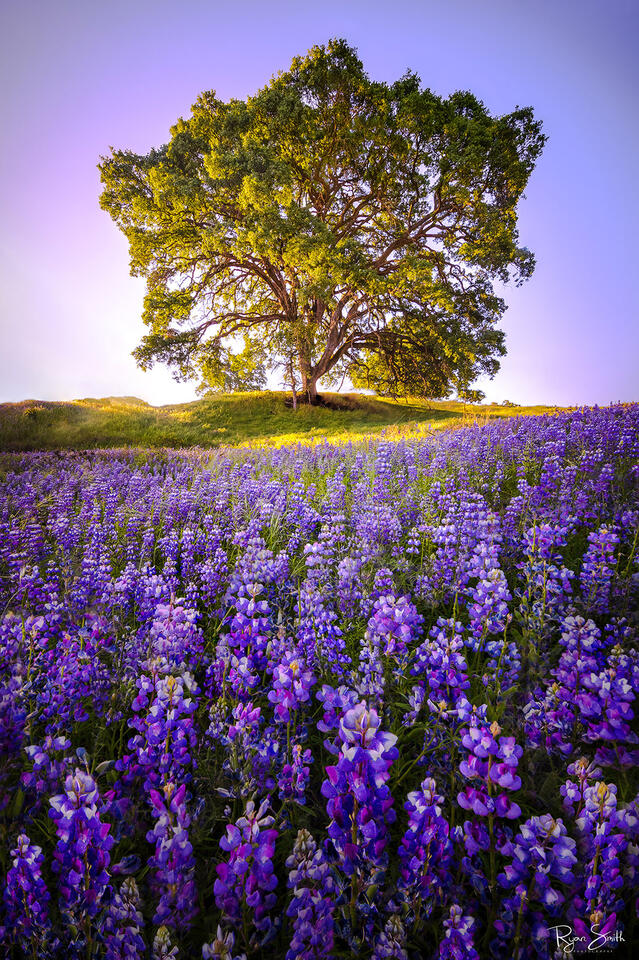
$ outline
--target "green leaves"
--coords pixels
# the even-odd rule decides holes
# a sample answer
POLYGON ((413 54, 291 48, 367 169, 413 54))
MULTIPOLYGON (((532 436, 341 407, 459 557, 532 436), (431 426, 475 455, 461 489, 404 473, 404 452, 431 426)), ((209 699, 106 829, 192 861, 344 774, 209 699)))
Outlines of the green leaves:
POLYGON ((116 150, 99 164, 104 188, 100 203, 129 239, 132 273, 148 278, 143 318, 150 331, 134 355, 144 366, 166 361, 182 376, 200 376, 218 388, 254 381, 257 367, 244 378, 252 362, 228 351, 229 338, 246 335, 270 350, 260 363, 275 366, 295 362, 303 391, 313 400, 319 378, 340 374, 385 393, 446 396, 454 386, 466 388, 479 373, 494 374, 503 351, 503 337, 494 327, 506 306, 493 292, 492 279, 521 281, 531 275, 535 258, 518 243, 516 206, 545 140, 529 108, 495 119, 471 93, 455 93, 446 101, 421 87, 411 72, 391 85, 370 81, 354 49, 341 39, 311 50, 246 101, 221 102, 212 91, 200 95, 189 117, 174 124, 168 144, 143 156, 116 150))
POLYGON ((208 345, 208 353, 201 359, 200 368, 202 380, 198 388, 199 393, 222 391, 225 392, 261 390, 266 384, 265 350, 263 344, 255 342, 245 335, 242 351, 233 351, 232 347, 225 347, 220 341, 211 341, 208 345))

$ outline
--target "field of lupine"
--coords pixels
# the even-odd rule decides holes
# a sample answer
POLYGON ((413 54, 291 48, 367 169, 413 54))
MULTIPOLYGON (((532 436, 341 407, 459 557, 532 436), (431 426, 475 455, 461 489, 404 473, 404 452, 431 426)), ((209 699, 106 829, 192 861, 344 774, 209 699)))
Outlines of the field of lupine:
POLYGON ((10 454, 0 457, 0 805, 1 943, 10 956, 34 958, 343 958, 547 958, 603 947, 630 956, 639 884, 639 743, 633 711, 639 676, 639 405, 520 418, 414 439, 256 451, 128 451, 10 454))

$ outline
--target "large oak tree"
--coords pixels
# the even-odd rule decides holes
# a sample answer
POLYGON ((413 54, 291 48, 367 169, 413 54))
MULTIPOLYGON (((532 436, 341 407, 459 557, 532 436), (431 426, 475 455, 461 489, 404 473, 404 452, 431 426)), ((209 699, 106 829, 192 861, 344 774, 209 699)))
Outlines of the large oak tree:
POLYGON ((100 201, 129 240, 132 274, 147 278, 143 318, 149 330, 134 354, 143 368, 162 360, 180 377, 203 376, 206 382, 228 387, 258 377, 263 365, 283 365, 311 402, 317 398, 317 383, 343 377, 391 395, 447 396, 453 388, 463 392, 479 374, 494 375, 504 352, 503 335, 495 326, 506 306, 494 289, 494 280, 525 280, 534 268, 533 254, 519 244, 516 208, 545 139, 530 107, 494 118, 472 94, 462 91, 444 100, 422 86, 413 72, 390 84, 370 81, 353 47, 341 39, 313 49, 247 101, 221 102, 212 91, 201 94, 188 118, 177 120, 167 144, 144 155, 116 149, 99 164, 104 188, 100 201))

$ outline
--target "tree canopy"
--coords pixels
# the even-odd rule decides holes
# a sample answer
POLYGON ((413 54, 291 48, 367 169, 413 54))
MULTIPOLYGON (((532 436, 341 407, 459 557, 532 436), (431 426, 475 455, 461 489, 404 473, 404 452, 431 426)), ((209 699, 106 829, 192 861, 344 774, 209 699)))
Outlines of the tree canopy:
POLYGON ((494 118, 472 93, 458 91, 445 100, 425 88, 411 71, 392 84, 370 81, 353 47, 336 39, 295 60, 252 98, 222 102, 212 91, 201 94, 187 119, 177 120, 168 143, 143 155, 116 149, 98 165, 104 187, 100 201, 129 240, 132 274, 147 278, 143 318, 149 330, 134 354, 144 369, 158 361, 168 363, 179 378, 197 377, 224 389, 260 382, 266 368, 279 365, 311 402, 316 398, 318 379, 333 383, 344 378, 387 395, 446 396, 455 388, 462 394, 479 374, 494 375, 505 352, 503 334, 496 326, 506 307, 494 288, 495 280, 522 282, 533 273, 534 256, 519 244, 516 207, 546 139, 530 107, 494 118))

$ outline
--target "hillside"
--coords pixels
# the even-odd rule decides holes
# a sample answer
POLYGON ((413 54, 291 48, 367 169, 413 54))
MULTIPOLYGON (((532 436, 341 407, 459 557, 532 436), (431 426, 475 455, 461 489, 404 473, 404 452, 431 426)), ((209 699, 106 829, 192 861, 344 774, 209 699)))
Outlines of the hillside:
POLYGON ((189 403, 156 407, 134 397, 89 398, 67 402, 27 400, 17 403, 0 403, 0 449, 17 450, 135 446, 207 446, 292 442, 324 437, 336 439, 346 434, 356 436, 375 434, 390 429, 394 434, 458 424, 470 420, 527 413, 542 413, 555 408, 541 407, 468 406, 458 402, 396 401, 355 394, 323 394, 326 405, 313 407, 303 406, 293 411, 289 394, 271 391, 217 395, 189 403))

